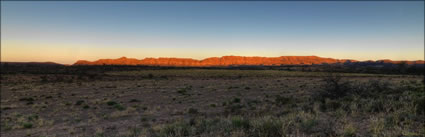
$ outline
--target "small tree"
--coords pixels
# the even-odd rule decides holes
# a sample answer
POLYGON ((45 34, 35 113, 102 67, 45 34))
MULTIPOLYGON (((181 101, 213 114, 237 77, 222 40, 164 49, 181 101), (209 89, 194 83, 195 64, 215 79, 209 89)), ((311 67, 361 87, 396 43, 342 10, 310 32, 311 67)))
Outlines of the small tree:
POLYGON ((321 99, 329 98, 331 99, 335 99, 340 98, 346 96, 349 92, 349 88, 348 82, 346 82, 342 81, 342 77, 338 74, 337 74, 330 72, 324 77, 323 81, 325 82, 323 91, 320 92, 320 95, 321 99))
POLYGON ((408 65, 407 62, 403 61, 398 65, 399 72, 403 74, 406 73, 407 69, 408 69, 408 65))

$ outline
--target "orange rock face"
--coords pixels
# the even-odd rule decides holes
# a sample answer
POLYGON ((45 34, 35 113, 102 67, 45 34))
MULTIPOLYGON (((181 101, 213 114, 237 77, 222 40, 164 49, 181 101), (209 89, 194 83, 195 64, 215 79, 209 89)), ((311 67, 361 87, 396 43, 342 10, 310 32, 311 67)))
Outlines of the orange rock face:
MULTIPOLYGON (((88 61, 82 60, 77 61, 74 65, 137 65, 160 66, 184 66, 201 67, 224 66, 230 66, 253 65, 263 65, 267 66, 288 65, 303 65, 322 64, 327 63, 327 64, 351 62, 358 62, 355 60, 342 60, 329 58, 325 58, 314 56, 292 56, 270 57, 255 57, 233 56, 225 56, 221 57, 215 57, 207 58, 202 60, 198 60, 187 58, 147 58, 140 60, 132 58, 123 57, 116 59, 101 59, 92 62, 88 61)), ((408 61, 407 64, 424 64, 424 61, 408 61)), ((388 62, 395 63, 399 63, 401 61, 379 60, 385 63, 388 62)))

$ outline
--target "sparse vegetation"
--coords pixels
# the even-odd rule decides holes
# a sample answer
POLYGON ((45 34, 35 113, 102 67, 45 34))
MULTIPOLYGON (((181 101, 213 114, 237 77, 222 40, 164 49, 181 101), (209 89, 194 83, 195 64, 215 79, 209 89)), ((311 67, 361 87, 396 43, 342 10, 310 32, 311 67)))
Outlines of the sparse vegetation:
POLYGON ((411 75, 387 75, 336 73, 260 70, 183 70, 106 71, 104 75, 94 73, 92 78, 82 72, 80 80, 76 75, 70 83, 67 76, 61 76, 62 82, 56 82, 57 77, 51 74, 42 74, 48 78, 48 82, 43 83, 39 76, 27 75, 10 75, 2 76, 1 130, 3 136, 42 136, 53 134, 59 136, 63 135, 80 136, 131 136, 163 137, 175 136, 233 136, 246 137, 296 136, 422 136, 425 132, 422 127, 424 126, 425 95, 423 77, 411 75), (149 78, 149 73, 156 77, 149 78), (20 79, 20 83, 12 79, 20 79), (58 127, 67 127, 65 130, 58 127), (44 131, 48 129, 49 134, 44 131))

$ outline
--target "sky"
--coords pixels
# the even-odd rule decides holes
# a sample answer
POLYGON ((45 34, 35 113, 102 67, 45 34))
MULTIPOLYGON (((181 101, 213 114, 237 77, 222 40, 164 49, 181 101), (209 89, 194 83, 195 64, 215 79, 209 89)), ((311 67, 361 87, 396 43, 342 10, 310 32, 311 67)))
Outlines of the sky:
POLYGON ((307 56, 311 55, 341 59, 370 60, 386 59, 399 60, 424 60, 424 1, 374 1, 318 1, 314 2, 308 1, 297 2, 293 1, 270 1, 266 2, 252 1, 206 1, 202 2, 188 1, 93 1, 89 2, 77 1, 29 1, 23 2, 1 1, 1 61, 27 62, 32 61, 40 62, 49 61, 65 64, 72 64, 78 60, 82 59, 91 61, 103 58, 118 58, 123 56, 140 59, 147 57, 175 57, 200 59, 230 55, 243 56, 263 56, 267 57, 290 56, 307 56))

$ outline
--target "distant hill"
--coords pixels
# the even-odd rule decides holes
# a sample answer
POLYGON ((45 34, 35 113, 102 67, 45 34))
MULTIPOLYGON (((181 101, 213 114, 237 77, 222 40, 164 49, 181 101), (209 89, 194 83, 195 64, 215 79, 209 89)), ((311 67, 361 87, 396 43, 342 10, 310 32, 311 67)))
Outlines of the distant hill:
POLYGON ((2 67, 3 66, 5 65, 12 66, 65 66, 62 64, 60 64, 52 62, 1 62, 2 67))
POLYGON ((356 60, 342 59, 325 58, 316 56, 292 56, 270 57, 255 57, 233 56, 225 56, 221 57, 212 57, 201 60, 197 60, 189 58, 147 58, 139 60, 134 58, 129 58, 123 57, 116 59, 101 59, 94 61, 79 60, 72 65, 136 65, 159 66, 167 66, 198 67, 203 67, 226 66, 257 66, 261 65, 266 66, 295 65, 302 65, 325 64, 335 64, 340 63, 348 65, 351 64, 399 64, 404 63, 408 65, 425 64, 425 61, 395 61, 389 60, 367 61, 360 62, 356 60))

